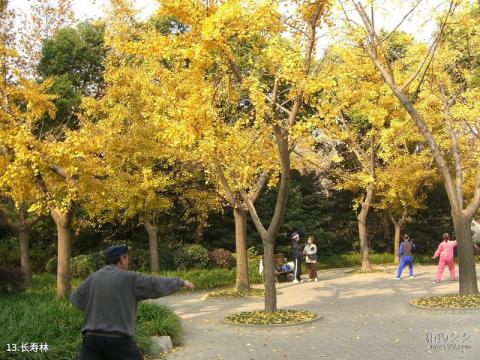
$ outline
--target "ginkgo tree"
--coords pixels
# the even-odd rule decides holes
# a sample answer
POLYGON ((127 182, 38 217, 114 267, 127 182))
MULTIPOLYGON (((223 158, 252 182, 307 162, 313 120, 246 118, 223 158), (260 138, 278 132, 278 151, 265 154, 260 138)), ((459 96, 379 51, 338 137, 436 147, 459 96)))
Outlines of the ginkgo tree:
POLYGON ((337 187, 361 194, 354 201, 353 208, 358 211, 357 217, 359 234, 360 251, 362 260, 362 271, 371 270, 367 232, 367 216, 374 203, 375 195, 382 181, 378 177, 379 172, 385 171, 388 163, 407 146, 398 142, 400 133, 404 132, 408 122, 402 108, 396 104, 394 97, 386 89, 374 67, 363 55, 361 50, 347 44, 342 45, 334 45, 329 49, 319 68, 318 81, 324 84, 323 89, 311 99, 310 106, 317 111, 316 126, 325 136, 340 142, 344 160, 342 166, 337 166, 335 172, 341 180, 337 182, 337 187))
POLYGON ((155 63, 139 50, 146 45, 142 36, 149 31, 163 37, 157 26, 159 21, 138 22, 134 8, 127 2, 112 2, 111 13, 107 19, 105 41, 105 46, 109 49, 103 76, 106 83, 103 95, 97 99, 89 97, 84 99, 80 131, 74 135, 83 150, 84 170, 92 180, 96 192, 90 192, 84 200, 84 206, 89 216, 97 222, 125 221, 137 218, 148 234, 151 271, 159 271, 158 237, 160 217, 179 202, 189 206, 187 213, 203 218, 211 211, 220 207, 218 196, 206 187, 197 185, 202 182, 202 170, 190 154, 191 148, 181 146, 183 132, 168 117, 170 111, 175 111, 175 93, 168 87, 158 83, 157 72, 166 66, 161 62, 155 63))
MULTIPOLYGON (((48 93, 53 81, 46 79, 30 80, 33 76, 21 62, 11 62, 12 66, 7 72, 12 75, 13 82, 3 87, 2 98, 2 126, 1 131, 2 165, 6 168, 0 175, 0 182, 3 192, 14 201, 17 207, 28 198, 28 212, 34 215, 49 213, 56 224, 57 236, 57 298, 65 299, 71 291, 70 262, 72 235, 72 226, 77 208, 85 191, 94 191, 94 187, 87 184, 92 176, 83 176, 84 162, 76 130, 72 130, 62 124, 57 128, 44 132, 41 123, 47 119, 54 119, 56 110, 53 101, 58 96, 48 93), (26 196, 27 192, 36 196, 26 196)), ((35 68, 34 64, 29 64, 28 69, 35 68)), ((64 10, 57 12, 63 17, 64 10)))
MULTIPOLYGON (((7 134, 11 134, 15 131, 11 125, 10 120, 7 116, 11 115, 11 102, 16 100, 16 96, 21 96, 22 90, 16 87, 15 76, 16 65, 18 57, 14 49, 15 45, 15 34, 13 30, 15 21, 15 13, 9 9, 9 1, 2 1, 0 4, 0 60, 1 78, 0 82, 1 94, 2 127, 0 128, 1 134, 6 139, 7 134)), ((32 273, 29 253, 28 236, 30 230, 40 217, 30 215, 27 211, 30 202, 34 202, 39 195, 34 189, 25 187, 18 191, 14 201, 9 194, 13 189, 5 184, 0 187, 0 224, 5 226, 11 231, 16 234, 19 240, 21 267, 27 281, 31 281, 32 273)), ((13 159, 5 142, 0 141, 0 175, 6 172, 13 159)), ((19 109, 15 107, 17 114, 19 109)), ((24 113, 23 116, 29 116, 24 113)))
POLYGON ((380 209, 386 212, 390 218, 394 226, 394 262, 399 263, 399 255, 398 255, 402 226, 406 223, 407 219, 412 217, 418 209, 423 209, 427 190, 432 187, 437 180, 433 171, 433 165, 430 157, 424 148, 420 151, 420 147, 415 148, 411 153, 408 145, 417 135, 407 131, 396 139, 397 144, 402 142, 406 145, 401 148, 405 151, 398 151, 395 157, 389 160, 386 166, 377 172, 377 192, 375 201, 373 205, 376 209, 380 209))
MULTIPOLYGON (((176 104, 181 114, 176 118, 193 129, 200 142, 201 157, 208 160, 222 186, 225 196, 234 208, 244 203, 263 242, 265 273, 265 311, 272 312, 277 310, 274 279, 273 258, 275 242, 285 212, 290 175, 290 155, 294 148, 294 138, 311 127, 308 123, 308 116, 301 111, 305 97, 318 88, 311 78, 314 67, 315 47, 319 28, 330 6, 328 1, 301 1, 289 2, 292 14, 285 16, 279 8, 286 4, 281 1, 218 1, 212 2, 190 1, 187 7, 184 1, 171 1, 160 2, 160 13, 166 16, 173 16, 189 30, 184 33, 163 41, 164 54, 174 54, 188 79, 177 80, 178 87, 175 92, 184 96, 176 104), (271 186, 278 181, 279 190, 274 213, 267 227, 257 214, 254 203, 257 191, 268 176, 271 186), (232 117, 225 114, 225 105, 237 103, 240 98, 240 116, 232 117)), ((159 40, 150 42, 159 44, 159 40)))
MULTIPOLYGON (((129 61, 134 61, 138 77, 124 76, 118 70, 115 80, 133 85, 128 91, 141 93, 143 106, 137 109, 134 105, 127 111, 117 104, 111 117, 130 126, 131 112, 138 113, 157 128, 155 134, 160 144, 165 138, 184 162, 201 160, 207 175, 213 177, 232 206, 243 203, 252 216, 264 242, 266 277, 266 311, 276 311, 273 271, 273 246, 285 211, 290 165, 289 129, 294 127, 303 99, 303 81, 311 69, 316 30, 328 4, 322 2, 311 4, 300 2, 297 11, 298 19, 309 33, 308 37, 298 35, 301 46, 282 38, 284 28, 276 2, 230 1, 206 4, 200 1, 193 1, 187 6, 181 1, 162 1, 158 15, 176 19, 186 31, 162 32, 154 27, 136 27, 130 20, 133 14, 129 3, 125 1, 112 1, 117 13, 111 46, 123 54, 113 65, 128 74, 129 61), (278 179, 279 172, 281 189, 274 216, 268 229, 264 228, 253 207, 253 200, 268 178, 273 186, 278 179), (238 57, 247 46, 252 57, 243 69, 238 57), (237 117, 225 111, 229 105, 242 110, 237 117), (276 102, 284 101, 290 109, 276 102), (241 35, 235 33, 241 28, 241 35), (279 111, 288 114, 280 116, 279 111)), ((119 97, 126 86, 117 88, 119 97)))
MULTIPOLYGON (((50 141, 40 141, 34 134, 38 122, 42 120, 45 115, 53 116, 55 111, 52 101, 56 96, 47 93, 49 83, 38 84, 34 81, 22 79, 18 73, 14 84, 3 84, 1 118, 2 123, 0 141, 1 154, 0 167, 2 171, 0 175, 0 184, 3 193, 13 200, 19 214, 20 222, 24 225, 29 225, 26 219, 25 205, 29 204, 28 213, 41 214, 48 208, 56 221, 59 232, 59 253, 69 249, 68 222, 64 222, 63 209, 74 201, 72 193, 58 187, 56 176, 67 178, 68 176, 59 164, 63 164, 65 148, 54 148, 55 144, 50 141), (52 182, 57 191, 54 196, 47 184, 52 182)), ((58 266, 63 271, 58 278, 62 285, 66 285, 68 274, 66 267, 58 266)))
MULTIPOLYGON (((356 31, 355 40, 372 62, 385 83, 414 122, 427 145, 440 174, 450 203, 452 218, 459 250, 459 291, 461 295, 478 294, 478 289, 470 226, 473 218, 480 205, 480 173, 478 143, 478 58, 480 54, 478 24, 479 4, 466 1, 448 1, 446 10, 439 16, 438 27, 429 46, 419 46, 406 57, 411 60, 392 64, 385 51, 385 40, 388 35, 382 36, 375 27, 372 11, 366 9, 370 4, 359 1, 352 0, 348 2, 353 6, 361 20, 361 32, 356 31)), ((348 17, 347 22, 352 29, 356 28, 355 21, 348 17)))

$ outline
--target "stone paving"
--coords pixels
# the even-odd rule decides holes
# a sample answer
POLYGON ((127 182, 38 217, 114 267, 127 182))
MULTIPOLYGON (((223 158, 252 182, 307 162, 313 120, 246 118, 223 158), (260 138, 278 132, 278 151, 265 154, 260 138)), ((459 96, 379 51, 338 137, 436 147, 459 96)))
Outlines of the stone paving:
POLYGON ((317 312, 324 318, 312 323, 282 327, 247 327, 223 324, 221 320, 228 314, 239 311, 263 309, 263 299, 201 299, 205 293, 172 296, 156 300, 172 307, 183 320, 185 329, 185 344, 166 356, 168 360, 223 359, 227 360, 300 359, 436 359, 480 359, 480 312, 462 314, 434 313, 414 308, 407 303, 410 298, 458 292, 458 282, 449 282, 447 272, 441 284, 432 284, 435 266, 415 266, 415 279, 404 278, 400 281, 394 280, 394 267, 390 268, 385 272, 349 275, 344 268, 319 272, 319 282, 306 282, 298 284, 284 283, 277 287, 280 293, 277 297, 278 308, 306 309, 317 312))

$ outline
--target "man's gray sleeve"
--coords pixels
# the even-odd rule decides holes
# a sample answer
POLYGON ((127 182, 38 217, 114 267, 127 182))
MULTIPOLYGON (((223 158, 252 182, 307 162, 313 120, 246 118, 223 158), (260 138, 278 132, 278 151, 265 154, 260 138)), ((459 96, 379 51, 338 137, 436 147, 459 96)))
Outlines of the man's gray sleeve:
POLYGON ((177 278, 166 278, 153 276, 149 276, 139 275, 136 281, 135 288, 135 294, 138 300, 148 299, 149 298, 157 298, 169 295, 177 291, 185 285, 184 280, 177 278))
POLYGON ((82 310, 86 310, 87 298, 87 284, 90 278, 91 277, 89 277, 78 286, 75 291, 71 294, 70 298, 70 302, 78 308, 82 310))

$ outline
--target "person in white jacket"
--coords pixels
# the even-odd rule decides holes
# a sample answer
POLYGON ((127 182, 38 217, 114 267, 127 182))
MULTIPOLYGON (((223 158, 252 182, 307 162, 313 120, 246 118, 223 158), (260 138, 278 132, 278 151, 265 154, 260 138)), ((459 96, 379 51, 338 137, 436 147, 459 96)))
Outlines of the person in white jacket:
POLYGON ((315 241, 314 237, 310 236, 307 241, 307 245, 305 245, 303 253, 304 253, 306 267, 309 275, 309 279, 318 282, 317 271, 317 264, 316 266, 317 258, 317 247, 314 242, 316 242, 315 241))

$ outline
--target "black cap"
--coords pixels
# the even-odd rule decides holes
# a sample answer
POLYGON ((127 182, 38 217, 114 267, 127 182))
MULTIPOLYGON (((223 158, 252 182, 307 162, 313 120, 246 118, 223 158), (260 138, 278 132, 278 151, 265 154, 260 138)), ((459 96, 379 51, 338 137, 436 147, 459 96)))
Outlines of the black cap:
POLYGON ((122 255, 126 254, 128 251, 128 246, 126 245, 113 245, 115 246, 111 246, 104 250, 104 254, 108 261, 109 260, 113 260, 118 258, 122 255))

